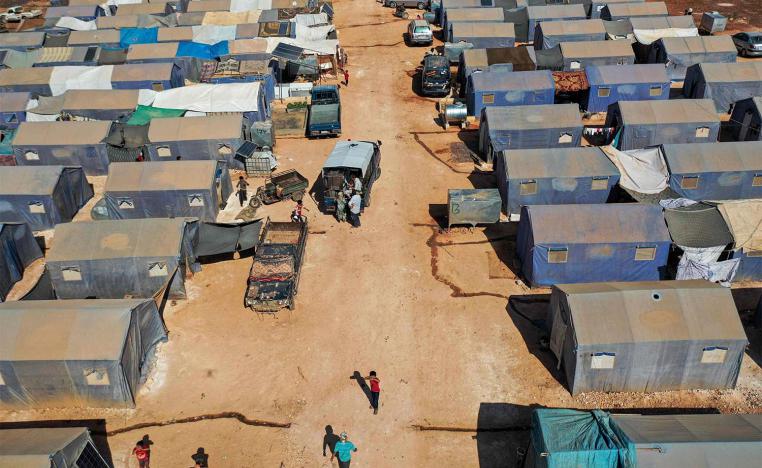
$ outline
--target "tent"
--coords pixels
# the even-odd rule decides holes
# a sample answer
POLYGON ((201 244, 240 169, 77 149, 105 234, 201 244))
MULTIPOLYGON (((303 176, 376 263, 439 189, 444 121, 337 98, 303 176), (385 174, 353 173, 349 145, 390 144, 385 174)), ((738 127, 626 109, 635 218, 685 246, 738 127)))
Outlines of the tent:
POLYGON ((729 111, 732 104, 741 100, 762 95, 762 62, 747 61, 735 63, 703 63, 690 66, 686 74, 683 90, 685 97, 693 99, 713 99, 717 112, 725 113, 729 111))
POLYGON ((99 62, 101 50, 99 46, 77 46, 75 47, 44 47, 35 51, 34 67, 73 66, 96 66, 99 62))
POLYGON ((530 53, 530 49, 525 46, 518 47, 475 49, 469 49, 463 50, 458 70, 458 80, 465 91, 467 77, 476 70, 487 71, 531 71, 537 69, 530 53))
POLYGON ((659 17, 668 15, 668 11, 666 5, 663 1, 648 1, 650 2, 630 3, 612 3, 608 2, 606 6, 601 10, 601 18, 609 21, 624 20, 641 17, 659 17))
POLYGON ((681 144, 663 145, 663 153, 669 168, 671 188, 682 197, 694 200, 726 200, 762 198, 762 142, 729 142, 723 143, 681 144))
POLYGON ((83 427, 70 427, 50 428, 40 427, 38 428, 16 428, 0 429, 0 466, 14 467, 69 468, 89 467, 94 468, 106 468, 110 466, 96 448, 87 428, 83 427))
POLYGON ((603 21, 604 27, 606 30, 606 39, 611 40, 627 40, 631 42, 634 37, 632 27, 628 21, 603 21))
POLYGON ((0 93, 0 127, 7 129, 13 129, 18 127, 18 124, 26 120, 26 109, 31 96, 29 92, 9 92, 7 93, 0 93))
POLYGON ((117 30, 110 29, 100 30, 71 31, 67 44, 69 46, 90 46, 113 47, 120 47, 120 32, 117 30))
POLYGON ((494 172, 497 176, 497 184, 503 203, 503 210, 515 221, 519 216, 523 205, 584 204, 605 203, 612 189, 619 180, 619 173, 616 167, 599 148, 592 147, 562 148, 511 150, 499 152, 494 163, 494 172))
POLYGON ((606 40, 606 31, 603 21, 599 19, 592 19, 588 20, 564 21, 544 21, 538 24, 535 30, 534 45, 534 49, 549 49, 554 47, 563 42, 576 42, 599 41, 606 40))
POLYGON ((265 102, 269 104, 275 97, 275 89, 281 73, 279 61, 270 59, 244 60, 227 59, 217 63, 216 68, 213 74, 209 75, 202 74, 201 81, 212 84, 243 83, 259 82, 262 84, 265 97, 265 102))
POLYGON ((599 41, 575 42, 560 42, 560 49, 563 59, 563 66, 565 71, 571 71, 583 69, 591 65, 626 65, 635 63, 635 56, 631 45, 628 41, 606 40, 599 41))
POLYGON ((482 109, 487 106, 514 106, 537 105, 544 104, 553 105, 555 97, 555 86, 551 70, 538 71, 484 71, 472 73, 466 83, 466 99, 468 115, 481 115, 482 109))
POLYGON ((235 158, 236 151, 244 141, 244 124, 242 114, 232 114, 189 118, 183 117, 156 119, 151 121, 148 130, 148 141, 147 147, 150 160, 161 161, 179 158, 186 160, 225 160, 230 168, 243 169, 243 162, 235 158))
POLYGON ((539 24, 545 22, 550 22, 561 21, 566 23, 577 20, 586 20, 587 16, 585 8, 582 4, 571 4, 567 5, 553 5, 527 6, 528 24, 528 40, 536 40, 536 29, 539 24))
POLYGON ((36 49, 42 47, 45 39, 46 33, 42 32, 10 32, 8 33, 0 34, 0 49, 7 49, 20 51, 24 52, 30 49, 36 49))
POLYGON ((730 231, 733 236, 734 243, 728 255, 729 259, 740 259, 740 263, 734 279, 736 281, 758 281, 762 279, 762 201, 758 199, 750 200, 726 201, 718 204, 718 208, 730 231))
POLYGON ((118 65, 114 66, 111 78, 111 84, 114 89, 151 89, 157 91, 184 86, 182 74, 179 67, 171 63, 156 63, 154 64, 132 64, 118 65))
POLYGON ((116 120, 133 112, 140 103, 150 100, 150 96, 138 90, 78 90, 74 89, 66 91, 63 95, 52 97, 41 97, 38 101, 38 106, 30 109, 30 113, 38 115, 49 115, 56 116, 60 114, 67 114, 73 116, 96 120, 116 120))
POLYGON ((668 100, 671 84, 664 67, 658 64, 643 64, 641 65, 606 65, 602 66, 594 65, 586 66, 585 71, 589 86, 582 99, 582 106, 589 112, 606 112, 611 104, 622 101, 668 100))
POLYGON ((733 105, 730 120, 733 137, 736 141, 761 141, 760 132, 762 125, 762 97, 754 97, 738 101, 733 105))
POLYGON ((686 99, 684 100, 635 101, 621 101, 610 106, 608 113, 606 127, 617 128, 618 148, 622 150, 636 149, 660 144, 679 143, 700 143, 717 141, 720 128, 720 120, 715 111, 713 102, 708 99, 686 99))
POLYGON ((622 392, 644 392, 699 389, 726 389, 735 387, 746 346, 748 342, 729 288, 702 280, 650 281, 627 283, 606 282, 579 284, 557 284, 553 286, 548 320, 550 331, 550 347, 563 370, 572 395, 590 391, 622 392))
POLYGON ((448 9, 470 8, 491 7, 495 6, 493 0, 441 0, 439 3, 439 8, 435 9, 432 4, 432 10, 437 16, 436 18, 439 25, 443 26, 444 24, 445 11, 448 9))
POLYGON ((601 13, 604 7, 609 4, 622 3, 638 3, 646 1, 644 0, 591 0, 590 4, 588 8, 588 16, 593 19, 599 18, 601 17, 601 13))
POLYGON ((84 21, 90 21, 95 20, 96 17, 104 15, 104 11, 99 5, 78 5, 76 6, 52 6, 47 8, 44 14, 44 18, 48 19, 53 18, 60 18, 69 17, 78 19, 84 21))
POLYGON ((123 3, 118 6, 116 14, 118 16, 126 15, 130 16, 135 15, 158 15, 171 14, 175 12, 171 2, 157 2, 130 3, 123 3))
POLYGON ((488 162, 492 162, 497 152, 509 149, 521 149, 567 147, 578 147, 580 144, 583 127, 578 105, 574 104, 556 104, 548 105, 485 107, 482 111, 479 132, 479 150, 485 157, 488 162))
MULTIPOLYGON (((0 264, 0 302, 4 301, 8 292, 12 289, 13 285, 22 279, 25 268, 35 260, 44 256, 29 226, 23 223, 0 223, 0 264)), ((0 395, 3 391, 0 387, 0 395)))
POLYGON ((680 81, 684 80, 688 67, 700 63, 735 63, 737 56, 737 51, 730 36, 696 36, 694 37, 665 37, 652 43, 649 51, 648 63, 665 64, 671 80, 680 81))
POLYGON ((502 23, 505 19, 504 13, 502 8, 490 8, 481 7, 477 8, 462 8, 445 10, 444 15, 444 22, 442 26, 444 37, 450 37, 452 25, 457 22, 493 22, 502 23))
POLYGON ((6 405, 48 409, 52 405, 64 407, 133 407, 141 379, 148 368, 151 354, 156 344, 167 339, 166 330, 157 306, 153 300, 138 299, 102 300, 37 300, 0 303, 0 315, 4 325, 0 330, 0 371, 6 384, 0 392, 0 401, 6 405))
POLYGON ((475 48, 484 48, 513 47, 515 42, 514 24, 510 23, 461 22, 457 22, 452 24, 448 41, 452 43, 465 42, 470 44, 475 48))
POLYGON ((242 113, 249 122, 263 121, 270 117, 265 95, 262 91, 262 84, 258 82, 249 82, 247 83, 205 84, 176 88, 157 93, 153 102, 153 106, 171 109, 182 109, 188 111, 211 113, 242 113))
POLYGON ((624 21, 629 22, 633 30, 650 31, 677 29, 696 29, 695 23, 691 15, 680 15, 678 16, 658 16, 632 17, 624 21))
POLYGON ((0 69, 0 92, 6 93, 11 92, 27 92, 47 96, 51 95, 50 81, 54 67, 36 67, 34 68, 24 68, 0 69))
POLYGON ((534 205, 523 206, 518 229, 516 248, 523 276, 531 286, 548 286, 561 283, 577 283, 601 281, 639 281, 658 280, 664 277, 671 240, 663 218, 661 206, 629 203, 619 204, 534 205))
POLYGON ((194 217, 203 221, 214 222, 221 206, 225 204, 233 189, 226 163, 219 161, 205 161, 175 160, 166 162, 144 162, 112 163, 109 169, 109 174, 103 194, 109 219, 163 218, 168 217, 194 217))
POLYGON ((15 136, 12 144, 17 164, 21 166, 42 166, 61 165, 82 166, 87 175, 102 175, 106 174, 109 162, 106 145, 103 141, 108 134, 112 122, 96 121, 54 121, 52 122, 25 122, 20 125, 15 136))
POLYGON ((114 220, 104 220, 88 222, 64 223, 56 226, 55 241, 46 258, 46 267, 51 279, 56 295, 59 299, 83 299, 87 298, 114 299, 127 297, 140 298, 151 298, 166 286, 169 290, 169 297, 175 299, 186 298, 185 278, 190 269, 197 270, 195 247, 198 242, 198 221, 179 217, 114 220))
POLYGON ((50 166, 30 167, 18 166, 0 166, 0 222, 26 222, 32 230, 37 231, 53 228, 58 223, 70 221, 94 194, 92 186, 87 181, 82 167, 50 166))

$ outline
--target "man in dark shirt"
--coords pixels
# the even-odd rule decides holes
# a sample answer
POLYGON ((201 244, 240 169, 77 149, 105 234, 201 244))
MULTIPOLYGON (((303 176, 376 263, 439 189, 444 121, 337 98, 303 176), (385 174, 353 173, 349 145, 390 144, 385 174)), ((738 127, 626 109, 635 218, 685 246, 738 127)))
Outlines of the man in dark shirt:
POLYGON ((237 185, 239 201, 242 208, 247 198, 247 187, 250 185, 246 181, 243 176, 240 176, 237 185))

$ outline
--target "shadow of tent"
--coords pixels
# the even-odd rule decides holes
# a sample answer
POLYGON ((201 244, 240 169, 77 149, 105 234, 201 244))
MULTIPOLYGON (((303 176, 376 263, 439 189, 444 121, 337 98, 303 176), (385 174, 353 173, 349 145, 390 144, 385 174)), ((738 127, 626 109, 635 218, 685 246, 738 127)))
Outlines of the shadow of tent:
POLYGON ((60 428, 85 427, 89 429, 92 439, 97 450, 100 454, 110 466, 114 466, 111 452, 106 435, 107 431, 105 419, 87 419, 85 420, 42 420, 34 421, 4 422, 0 423, 0 430, 7 429, 49 428, 60 428))
POLYGON ((520 266, 516 254, 516 236, 518 223, 512 222, 510 223, 499 223, 486 226, 484 233, 498 260, 508 267, 516 278, 521 278, 520 266))
POLYGON ((519 405, 508 403, 492 403, 485 402, 480 403, 477 421, 477 433, 475 437, 480 468, 514 468, 520 460, 519 451, 523 451, 528 446, 532 410, 542 406, 536 405, 519 405))
POLYGON ((472 130, 460 130, 457 135, 461 142, 471 151, 479 157, 481 161, 485 161, 484 157, 479 151, 479 132, 472 130))
POLYGON ((749 342, 746 353, 757 365, 762 367, 762 310, 758 310, 758 305, 762 297, 762 288, 740 288, 731 290, 732 294, 749 342))

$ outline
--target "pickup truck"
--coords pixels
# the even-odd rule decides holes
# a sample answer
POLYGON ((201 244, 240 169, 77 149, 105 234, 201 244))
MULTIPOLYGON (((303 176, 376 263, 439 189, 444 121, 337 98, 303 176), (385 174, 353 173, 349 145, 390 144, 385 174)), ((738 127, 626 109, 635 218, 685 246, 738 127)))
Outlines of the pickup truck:
POLYGON ((42 15, 42 11, 37 9, 29 11, 23 11, 23 7, 19 6, 9 7, 5 12, 0 13, 0 21, 8 23, 9 22, 19 22, 23 19, 29 19, 38 17, 42 15))
POLYGON ((311 96, 311 103, 307 127, 307 137, 333 136, 339 136, 341 133, 341 107, 338 87, 334 85, 312 87, 311 96))

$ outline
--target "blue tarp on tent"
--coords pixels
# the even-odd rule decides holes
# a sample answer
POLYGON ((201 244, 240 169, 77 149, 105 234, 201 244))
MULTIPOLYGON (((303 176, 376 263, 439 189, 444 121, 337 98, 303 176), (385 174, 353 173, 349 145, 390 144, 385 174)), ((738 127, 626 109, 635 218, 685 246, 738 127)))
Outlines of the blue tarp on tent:
POLYGON ((588 112, 606 112, 609 105, 619 101, 665 100, 669 98, 670 82, 664 67, 657 64, 642 64, 638 65, 590 65, 585 68, 586 75, 590 86, 583 98, 583 104, 588 112))
POLYGON ((120 46, 123 48, 127 48, 132 44, 139 44, 154 43, 158 42, 157 35, 158 37, 158 28, 122 28, 120 31, 120 46))
POLYGON ((527 283, 533 286, 549 286, 562 283, 577 283, 607 281, 651 281, 663 279, 671 241, 660 205, 629 204, 562 205, 531 205, 522 208, 517 237, 516 252, 521 264, 521 271, 527 283))
POLYGON ((468 115, 480 116, 484 106, 508 106, 554 104, 555 95, 555 85, 551 70, 536 70, 538 71, 480 72, 471 74, 467 80, 466 97, 468 115))
POLYGON ((229 50, 228 41, 221 41, 213 45, 211 45, 189 41, 182 41, 178 43, 176 57, 191 57, 209 60, 213 60, 220 56, 229 55, 229 50))
POLYGON ((609 414, 601 410, 581 411, 566 409, 550 409, 543 408, 533 411, 529 447, 524 468, 563 468, 574 467, 597 468, 636 468, 637 460, 635 446, 612 420, 609 414))

